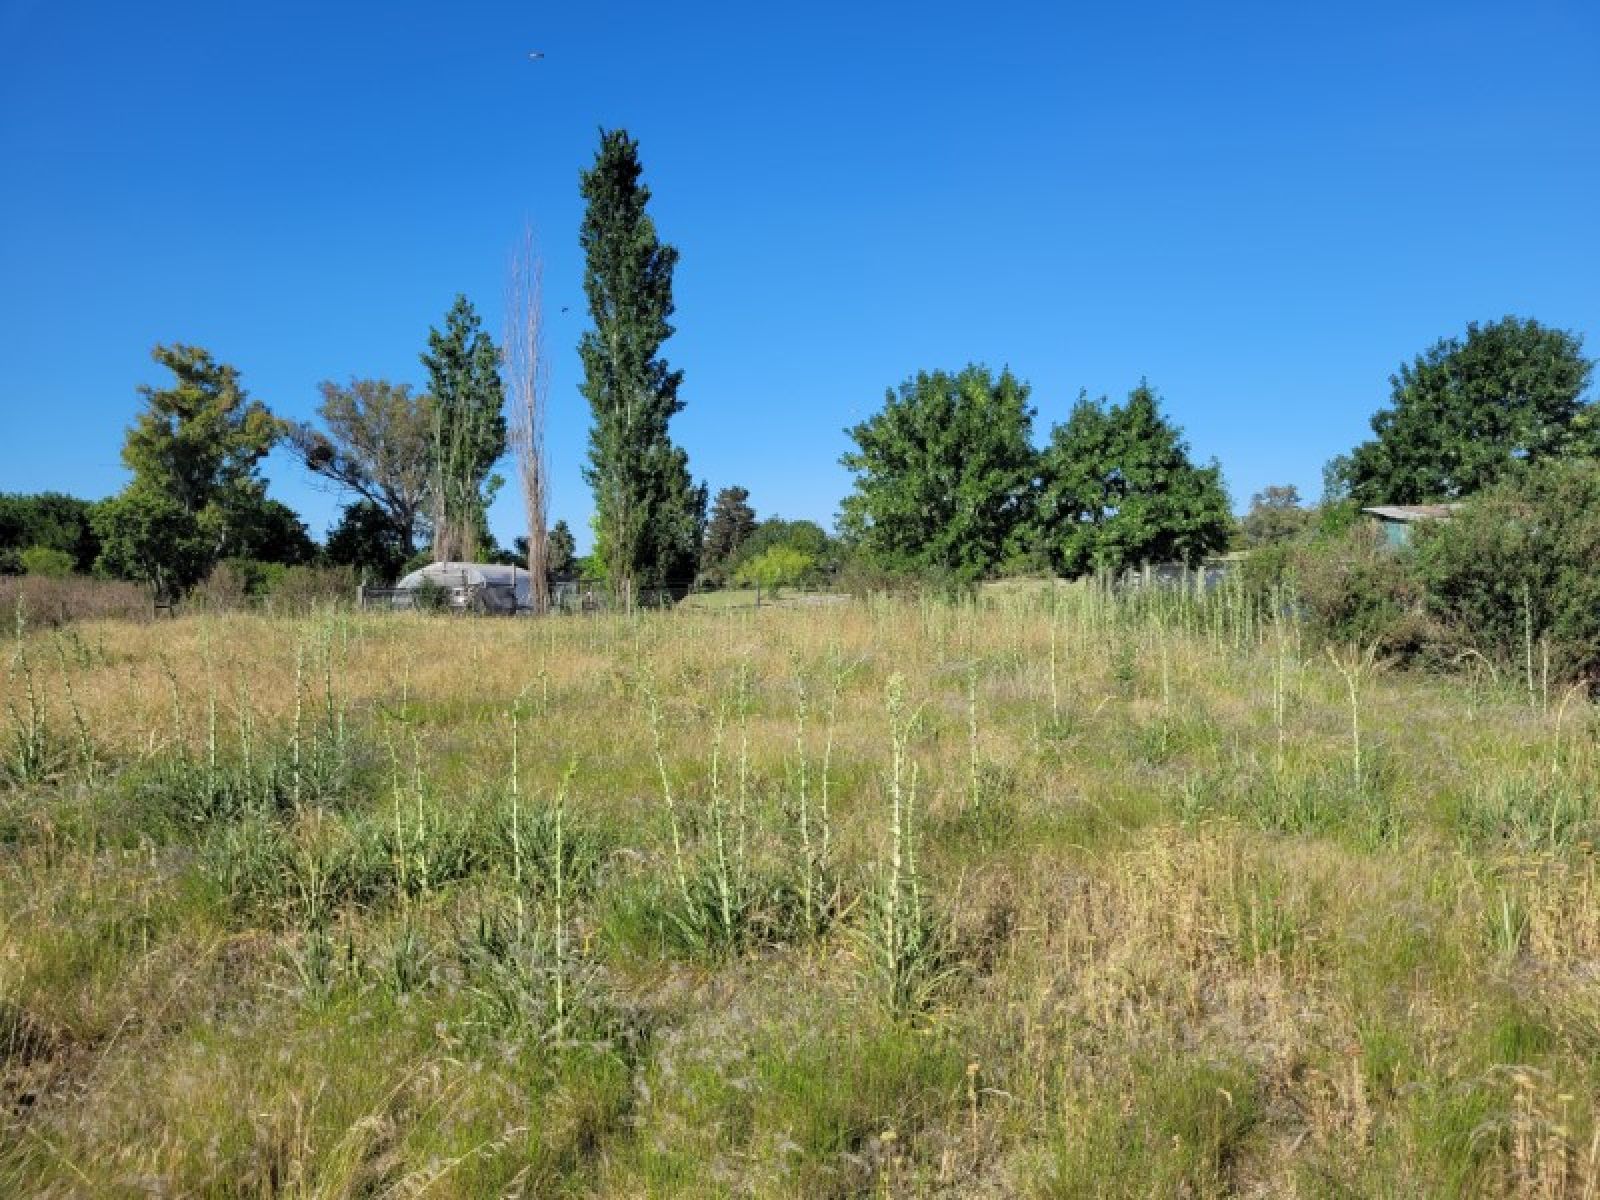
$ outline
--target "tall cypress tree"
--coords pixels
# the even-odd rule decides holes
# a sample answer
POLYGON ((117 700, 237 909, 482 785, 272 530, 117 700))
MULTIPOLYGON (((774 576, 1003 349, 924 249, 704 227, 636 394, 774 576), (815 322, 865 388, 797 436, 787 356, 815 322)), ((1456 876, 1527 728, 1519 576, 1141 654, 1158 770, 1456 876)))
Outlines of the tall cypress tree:
POLYGON ((616 594, 630 605, 642 590, 692 576, 704 525, 705 489, 692 484, 685 452, 671 443, 667 423, 684 406, 678 395, 683 372, 671 370, 659 350, 673 331, 672 275, 678 257, 676 249, 661 242, 646 208, 651 192, 642 182, 637 142, 623 130, 603 131, 594 166, 581 175, 581 190, 587 205, 579 237, 586 256, 585 289, 594 326, 579 344, 585 377, 581 389, 593 412, 588 464, 584 474, 596 494, 596 554, 616 594))
POLYGON ((483 329, 476 310, 464 295, 458 295, 446 318, 444 331, 429 329, 428 350, 420 359, 429 374, 433 421, 433 467, 431 488, 434 507, 434 553, 437 560, 473 559, 485 540, 487 506, 498 481, 490 476, 493 467, 505 451, 507 429, 497 347, 483 329))

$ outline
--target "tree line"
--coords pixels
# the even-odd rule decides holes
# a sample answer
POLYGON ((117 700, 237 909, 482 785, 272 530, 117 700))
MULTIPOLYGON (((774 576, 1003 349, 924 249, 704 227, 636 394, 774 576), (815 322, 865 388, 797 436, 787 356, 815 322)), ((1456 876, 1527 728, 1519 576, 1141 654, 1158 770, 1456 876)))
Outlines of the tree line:
POLYGON ((840 460, 853 476, 833 536, 811 521, 758 520, 744 487, 722 487, 713 504, 669 428, 684 406, 682 373, 663 354, 673 331, 676 248, 658 236, 637 143, 623 130, 602 130, 594 162, 579 174, 588 325, 578 347, 591 423, 582 475, 593 491, 593 553, 579 561, 571 527, 549 519, 542 428, 546 377, 538 264, 529 242, 513 261, 505 337, 497 345, 468 297, 457 296, 418 354, 424 387, 374 377, 322 382, 314 421, 285 421, 244 390, 238 370, 197 345, 157 345, 151 355, 171 380, 139 389, 143 405, 123 444, 128 486, 99 505, 57 494, 0 497, 0 572, 93 572, 147 581, 159 594, 183 595, 220 563, 339 564, 386 581, 425 561, 520 561, 544 580, 580 574, 609 586, 625 606, 668 585, 782 584, 821 579, 847 564, 879 573, 969 582, 1004 574, 1114 574, 1144 563, 1194 563, 1232 548, 1271 547, 1350 527, 1360 507, 1468 499, 1545 463, 1600 458, 1600 419, 1586 393, 1593 371, 1577 335, 1511 316, 1440 341, 1392 376, 1390 403, 1372 418, 1372 438, 1328 464, 1322 503, 1310 508, 1289 485, 1267 487, 1236 522, 1217 461, 1198 462, 1146 379, 1118 402, 1082 393, 1037 444, 1030 385, 1007 369, 922 370, 886 392, 881 409, 847 431, 853 446, 840 460), (320 548, 293 510, 268 495, 260 464, 278 444, 348 501, 320 548), (486 520, 509 448, 517 458, 528 523, 511 548, 498 547, 486 520))
POLYGON ((1029 386, 1005 369, 997 376, 983 366, 970 365, 956 373, 921 372, 887 394, 882 411, 848 431, 856 446, 841 461, 855 476, 855 490, 843 503, 839 525, 847 544, 880 568, 973 580, 1003 573, 1049 573, 1076 576, 1154 562, 1193 563, 1227 548, 1234 527, 1219 466, 1194 462, 1180 429, 1162 414, 1158 394, 1144 380, 1119 404, 1081 394, 1065 420, 1052 426, 1046 446, 1035 449, 1029 386))

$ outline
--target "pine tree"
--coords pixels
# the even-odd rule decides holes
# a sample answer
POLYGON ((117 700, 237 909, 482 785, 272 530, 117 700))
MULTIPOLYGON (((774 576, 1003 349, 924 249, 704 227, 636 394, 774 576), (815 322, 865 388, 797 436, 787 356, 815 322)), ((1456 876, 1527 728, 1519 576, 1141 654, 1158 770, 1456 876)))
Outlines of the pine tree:
POLYGON ((703 545, 700 563, 700 575, 711 583, 720 584, 725 581, 729 567, 743 544, 757 528, 756 514, 748 503, 749 491, 737 485, 721 489, 714 502, 703 545))
POLYGON ((475 309, 464 295, 458 295, 446 318, 444 330, 431 329, 421 362, 429 373, 433 423, 433 466, 431 490, 434 509, 434 554, 437 561, 470 560, 478 553, 489 500, 499 481, 489 473, 505 451, 507 430, 497 348, 484 330, 475 309))
POLYGON ((585 375, 581 390, 594 413, 586 478, 596 494, 596 556, 622 604, 631 605, 643 589, 686 579, 693 573, 704 528, 705 488, 693 485, 684 451, 672 444, 667 424, 684 406, 678 395, 683 373, 670 369, 659 350, 672 331, 672 278, 678 251, 660 241, 646 208, 651 192, 642 182, 637 143, 621 130, 603 131, 594 166, 583 174, 581 190, 587 205, 579 239, 586 256, 585 289, 594 328, 585 333, 579 347, 585 375))
POLYGON ((140 387, 146 406, 127 435, 122 455, 134 478, 124 491, 99 506, 93 521, 102 545, 99 565, 109 573, 144 579, 162 596, 179 595, 200 580, 221 555, 249 550, 247 531, 268 501, 258 467, 282 432, 282 424, 258 401, 248 400, 235 367, 218 362, 200 346, 156 345, 151 357, 174 374, 174 383, 167 388, 140 387))
POLYGON ((574 570, 576 562, 576 547, 575 540, 570 528, 564 520, 557 520, 548 535, 547 558, 547 570, 552 578, 564 578, 574 570))

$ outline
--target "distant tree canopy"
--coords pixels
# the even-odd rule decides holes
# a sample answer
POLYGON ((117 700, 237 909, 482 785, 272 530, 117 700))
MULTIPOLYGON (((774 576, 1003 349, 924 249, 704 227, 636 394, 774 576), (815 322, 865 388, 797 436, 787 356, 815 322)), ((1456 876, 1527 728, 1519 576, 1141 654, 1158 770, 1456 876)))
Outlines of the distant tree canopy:
POLYGON ((1360 505, 1438 502, 1467 497, 1499 481, 1513 466, 1600 452, 1600 430, 1593 405, 1583 399, 1593 371, 1578 335, 1546 327, 1535 321, 1508 317, 1486 325, 1469 324, 1464 339, 1444 338, 1391 377, 1391 404, 1371 419, 1374 437, 1331 465, 1339 489, 1360 505))
MULTIPOLYGON (((92 570, 101 548, 92 523, 94 504, 62 493, 47 492, 36 494, 0 494, 0 574, 26 573, 23 555, 31 549, 40 548, 66 556, 70 570, 82 573, 92 570)), ((59 565, 60 558, 51 560, 59 565)))
POLYGON ((769 546, 760 552, 745 558, 734 572, 734 580, 739 583, 767 588, 776 588, 805 582, 816 570, 817 561, 814 556, 790 544, 779 543, 769 546))
POLYGON ((1034 527, 1036 542, 1056 570, 1071 577, 1099 570, 1119 571, 1148 562, 1196 562, 1226 548, 1233 524, 1218 465, 1193 465, 1180 430, 1161 415, 1158 395, 1143 380, 1121 406, 1081 396, 1066 423, 1055 427, 1040 462, 1040 483, 1034 527))
POLYGON ((437 560, 472 560, 479 554, 487 509, 501 480, 491 472, 506 450, 507 427, 498 352, 469 299, 459 294, 446 316, 444 330, 429 329, 428 350, 420 357, 430 379, 432 434, 430 489, 433 502, 434 553, 437 560))
POLYGON ((1028 387, 1006 371, 996 378, 984 367, 969 366, 956 375, 922 372, 888 395, 882 411, 849 431, 858 448, 841 459, 856 474, 855 491, 841 506, 840 529, 846 540, 869 564, 892 571, 943 572, 974 580, 1003 568, 1047 568, 1069 575, 1175 560, 1191 563, 1225 548, 1234 527, 1217 465, 1193 465, 1180 431, 1162 416, 1156 393, 1144 382, 1120 406, 1082 396, 1042 453, 1033 449, 1028 387))
POLYGON ((660 240, 647 209, 651 191, 643 184, 637 143, 623 131, 603 131, 594 165, 582 174, 581 191, 587 205, 579 234, 586 261, 584 283, 593 328, 584 333, 579 348, 585 374, 581 389, 593 413, 586 478, 596 494, 595 553, 606 578, 627 605, 645 588, 691 579, 698 563, 705 522, 706 491, 692 482, 685 452, 671 441, 668 422, 684 407, 678 393, 683 373, 670 369, 660 349, 673 332, 673 276, 678 251, 660 240))
MULTIPOLYGON (((365 500, 386 518, 408 557, 415 553, 417 536, 425 521, 435 444, 434 407, 431 396, 414 393, 409 385, 374 379, 353 379, 345 386, 327 380, 319 385, 323 400, 318 410, 322 428, 303 422, 288 426, 288 440, 306 468, 365 500)), ((364 512, 360 519, 364 527, 371 527, 372 514, 364 512)))
POLYGON ((415 552, 405 544, 390 513, 372 500, 362 499, 344 508, 338 523, 330 530, 324 547, 328 563, 352 567, 374 584, 392 582, 400 577, 406 564, 415 552))
POLYGON ((715 586, 724 581, 738 552, 757 527, 756 513, 749 504, 749 490, 738 486, 730 486, 720 490, 714 501, 702 548, 700 563, 700 577, 715 586))
POLYGON ((759 522, 741 544, 729 565, 735 571, 750 560, 776 547, 790 549, 806 556, 811 560, 813 572, 830 570, 838 565, 839 549, 834 539, 817 523, 804 519, 789 519, 775 516, 759 522))
POLYGON ((269 508, 258 466, 281 433, 281 425, 260 402, 249 400, 239 384, 238 372, 199 347, 178 344, 156 346, 151 357, 175 376, 172 387, 141 387, 146 406, 127 435, 122 458, 135 476, 126 489, 97 508, 93 527, 102 544, 99 566, 108 572, 148 581, 161 593, 180 593, 192 586, 222 557, 267 546, 291 547, 297 542, 282 512, 269 508))
POLYGON ((1012 549, 1029 516, 1036 457, 1030 441, 1033 411, 1028 405, 1029 388, 1007 370, 996 377, 985 367, 971 364, 958 373, 922 372, 887 393, 883 410, 847 431, 857 446, 840 460, 856 476, 854 493, 842 502, 840 532, 870 560, 891 570, 946 571, 971 580, 992 572, 1012 549))
POLYGON ((1316 515, 1312 510, 1302 505, 1298 490, 1294 485, 1271 485, 1252 497, 1250 507, 1240 524, 1240 530, 1247 545, 1257 547, 1280 544, 1294 539, 1304 533, 1311 527, 1316 515))
POLYGON ((279 501, 256 494, 245 493, 225 509, 227 535, 222 556, 290 566, 310 564, 317 556, 317 547, 310 537, 306 526, 291 508, 279 501))
POLYGON ((547 541, 547 568, 552 578, 562 578, 573 574, 576 569, 576 545, 574 535, 565 520, 558 520, 550 530, 547 541))

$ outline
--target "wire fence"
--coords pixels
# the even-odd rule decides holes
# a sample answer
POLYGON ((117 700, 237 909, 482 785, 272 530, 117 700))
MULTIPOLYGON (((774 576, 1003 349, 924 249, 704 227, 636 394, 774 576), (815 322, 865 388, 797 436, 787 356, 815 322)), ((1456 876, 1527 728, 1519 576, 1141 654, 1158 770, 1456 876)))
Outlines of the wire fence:
MULTIPOLYGON (((838 590, 832 580, 798 584, 715 587, 698 580, 686 580, 640 589, 634 598, 632 607, 651 609, 682 608, 709 611, 730 611, 768 607, 815 607, 849 602, 850 594, 838 590)), ((357 606, 366 610, 429 611, 482 615, 535 615, 527 593, 510 583, 461 581, 447 586, 394 587, 358 587, 357 606)), ((629 605, 602 582, 559 580, 550 584, 550 613, 560 615, 598 614, 625 610, 629 605)))

